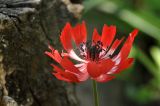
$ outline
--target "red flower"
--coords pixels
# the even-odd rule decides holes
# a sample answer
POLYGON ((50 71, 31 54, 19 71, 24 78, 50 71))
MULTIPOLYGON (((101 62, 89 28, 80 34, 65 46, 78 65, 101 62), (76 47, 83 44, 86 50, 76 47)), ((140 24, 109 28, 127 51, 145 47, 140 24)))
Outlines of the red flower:
POLYGON ((66 53, 62 52, 61 54, 56 50, 50 46, 49 45, 49 49, 52 51, 50 52, 46 51, 45 54, 46 54, 54 60, 59 63, 61 67, 52 64, 53 67, 55 71, 53 73, 57 79, 62 80, 69 82, 81 82, 87 80, 89 77, 99 82, 105 82, 115 78, 114 74, 116 74, 127 68, 132 64, 133 60, 133 58, 128 58, 129 53, 131 49, 134 39, 138 32, 137 28, 132 32, 129 35, 120 51, 120 52, 115 55, 115 52, 117 48, 122 42, 124 38, 120 39, 114 39, 116 32, 116 27, 114 26, 110 26, 104 25, 101 37, 98 33, 96 29, 94 29, 92 39, 92 41, 87 41, 87 32, 85 22, 82 22, 82 24, 78 24, 74 27, 71 27, 70 23, 67 23, 61 33, 60 38, 61 42, 63 46, 66 51, 66 53), (79 63, 74 65, 74 64, 69 58, 73 59, 78 61, 79 63), (75 42, 76 48, 74 49, 73 50, 72 40, 75 42))

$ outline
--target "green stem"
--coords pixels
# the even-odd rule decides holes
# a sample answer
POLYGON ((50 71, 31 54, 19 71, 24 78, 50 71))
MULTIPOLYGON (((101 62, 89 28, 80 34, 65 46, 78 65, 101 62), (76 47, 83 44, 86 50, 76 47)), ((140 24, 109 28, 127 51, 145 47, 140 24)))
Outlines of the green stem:
POLYGON ((95 80, 92 80, 93 89, 94 99, 95 106, 99 106, 99 102, 98 93, 97 84, 95 80))

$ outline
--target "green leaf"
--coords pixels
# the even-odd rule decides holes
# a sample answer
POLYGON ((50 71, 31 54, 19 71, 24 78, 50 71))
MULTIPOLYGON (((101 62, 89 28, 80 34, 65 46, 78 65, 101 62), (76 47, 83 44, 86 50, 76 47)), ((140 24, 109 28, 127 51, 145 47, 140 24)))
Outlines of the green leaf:
POLYGON ((105 12, 106 14, 111 13, 109 14, 113 14, 115 15, 125 22, 132 26, 133 27, 137 28, 143 32, 147 34, 147 35, 152 37, 160 42, 160 24, 157 23, 160 23, 160 20, 154 16, 150 16, 154 14, 142 14, 140 11, 136 10, 135 11, 127 9, 128 8, 120 8, 116 3, 112 2, 106 2, 100 5, 98 5, 97 9, 99 9, 101 11, 105 12), (148 15, 148 17, 144 17, 147 15, 148 15), (110 5, 107 4, 109 3, 110 5))
POLYGON ((135 46, 133 48, 136 53, 136 58, 149 70, 152 75, 156 76, 158 68, 157 67, 151 59, 141 50, 135 46))

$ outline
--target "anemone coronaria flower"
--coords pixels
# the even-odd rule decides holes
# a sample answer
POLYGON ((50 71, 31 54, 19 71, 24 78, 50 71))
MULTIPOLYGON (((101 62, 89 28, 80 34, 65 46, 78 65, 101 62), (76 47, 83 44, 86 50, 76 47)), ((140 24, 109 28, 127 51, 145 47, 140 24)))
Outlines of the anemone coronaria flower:
POLYGON ((61 33, 60 38, 63 47, 65 51, 64 53, 64 51, 60 53, 50 45, 49 46, 50 51, 46 51, 45 53, 59 64, 58 66, 53 64, 50 65, 52 65, 54 69, 53 74, 57 79, 69 82, 81 82, 86 80, 90 78, 97 81, 98 82, 105 82, 115 78, 115 74, 119 73, 127 68, 132 64, 134 59, 132 58, 128 58, 134 39, 139 31, 135 28, 129 35, 123 43, 124 38, 123 36, 120 40, 115 38, 116 32, 116 26, 111 25, 111 26, 104 25, 102 30, 102 34, 100 35, 97 31, 97 29, 94 29, 92 37, 92 40, 88 41, 87 40, 87 31, 86 27, 85 22, 82 22, 82 24, 77 24, 77 25, 73 27, 68 23, 67 22, 61 33), (118 53, 116 53, 117 49, 122 43, 123 45, 121 48, 118 53), (76 64, 73 63, 72 60, 76 60, 76 64))

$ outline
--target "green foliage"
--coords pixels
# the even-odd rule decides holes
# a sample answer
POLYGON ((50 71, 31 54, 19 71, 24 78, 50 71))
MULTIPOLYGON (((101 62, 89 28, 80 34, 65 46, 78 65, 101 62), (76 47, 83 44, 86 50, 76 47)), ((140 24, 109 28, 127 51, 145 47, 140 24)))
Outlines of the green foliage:
MULTIPOLYGON (((140 69, 144 69, 147 73, 149 73, 151 77, 147 83, 143 84, 143 83, 138 86, 135 86, 137 82, 132 81, 132 82, 128 84, 127 88, 127 93, 130 98, 138 102, 139 103, 146 103, 150 101, 160 99, 160 87, 160 33, 160 15, 157 14, 160 10, 160 0, 85 0, 83 3, 85 7, 85 11, 83 17, 84 21, 85 20, 93 26, 90 27, 101 25, 105 23, 110 24, 108 25, 115 24, 118 28, 118 35, 121 35, 129 33, 133 28, 137 28, 141 31, 140 32, 136 39, 137 44, 133 47, 131 55, 135 57, 136 58, 136 62, 134 63, 134 67, 131 68, 129 72, 135 74, 139 73, 138 72, 134 73, 134 69, 139 63, 143 65, 143 67, 139 67, 140 69), (147 49, 143 47, 147 44, 147 49), (151 39, 149 40, 144 40, 146 39, 151 39), (142 41, 138 40, 141 39, 142 41), (149 42, 152 41, 152 43, 149 42)), ((121 73, 126 76, 129 75, 128 72, 121 73)), ((141 79, 142 81, 143 79, 143 75, 141 79)))

